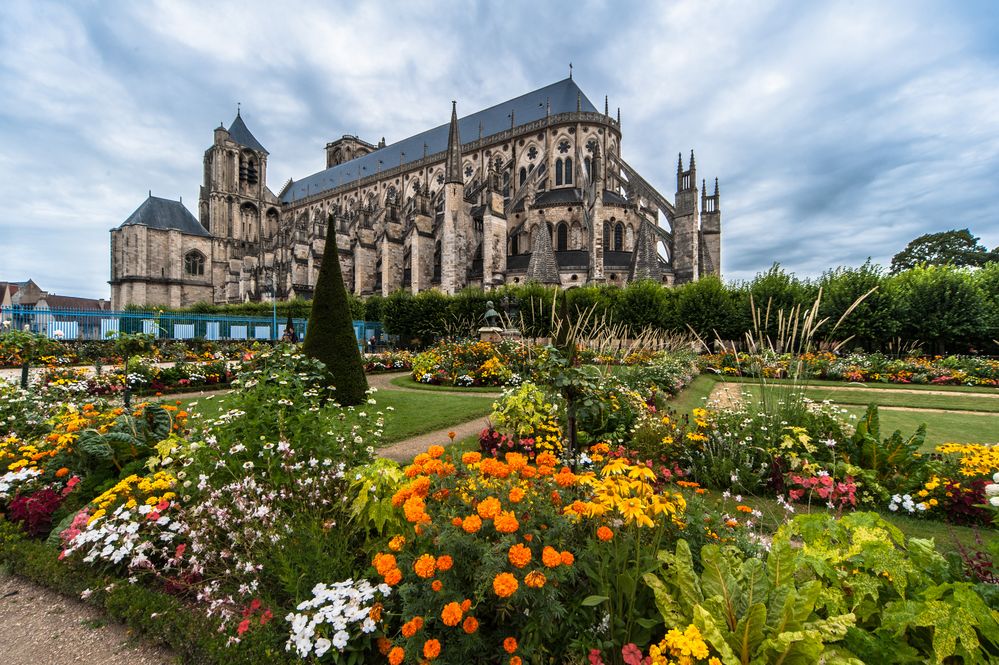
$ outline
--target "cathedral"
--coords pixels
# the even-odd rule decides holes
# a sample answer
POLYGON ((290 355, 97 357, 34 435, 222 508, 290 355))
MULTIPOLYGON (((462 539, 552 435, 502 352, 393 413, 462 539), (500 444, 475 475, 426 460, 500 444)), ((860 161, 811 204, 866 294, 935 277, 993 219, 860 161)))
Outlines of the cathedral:
POLYGON ((325 145, 325 169, 299 180, 289 179, 276 194, 267 186, 268 152, 246 125, 239 112, 228 129, 220 125, 205 155, 197 218, 181 202, 150 196, 111 234, 112 308, 128 305, 182 307, 199 302, 226 303, 312 296, 328 235, 334 234, 345 283, 358 295, 387 294, 401 288, 415 292, 435 288, 451 294, 467 287, 487 288, 533 281, 567 288, 587 284, 621 285, 644 278, 675 285, 719 273, 721 218, 717 177, 710 195, 704 179, 699 192, 693 151, 685 167, 682 153, 677 164, 675 197, 672 203, 623 160, 620 114, 610 116, 607 98, 600 113, 571 77, 461 118, 453 101, 450 122, 394 143, 371 143, 348 134, 325 145))

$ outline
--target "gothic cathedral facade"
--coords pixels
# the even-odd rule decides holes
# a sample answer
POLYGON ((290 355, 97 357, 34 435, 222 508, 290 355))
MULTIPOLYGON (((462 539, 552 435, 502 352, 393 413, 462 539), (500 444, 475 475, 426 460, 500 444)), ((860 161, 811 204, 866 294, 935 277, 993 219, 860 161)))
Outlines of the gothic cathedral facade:
POLYGON ((400 288, 417 292, 435 287, 450 294, 467 287, 489 288, 532 281, 569 288, 593 283, 619 285, 643 278, 676 285, 720 272, 721 213, 717 177, 710 195, 703 179, 698 191, 694 153, 684 167, 682 154, 678 162, 674 202, 656 190, 621 157, 621 119, 596 109, 570 78, 459 119, 453 102, 450 122, 398 142, 372 144, 349 134, 326 145, 326 169, 298 181, 290 180, 275 195, 266 184, 268 152, 250 132, 239 113, 229 128, 218 127, 205 157, 197 220, 181 202, 151 196, 111 234, 112 306, 187 306, 197 302, 226 303, 275 298, 311 297, 329 234, 334 234, 345 282, 357 295, 388 294, 400 288))

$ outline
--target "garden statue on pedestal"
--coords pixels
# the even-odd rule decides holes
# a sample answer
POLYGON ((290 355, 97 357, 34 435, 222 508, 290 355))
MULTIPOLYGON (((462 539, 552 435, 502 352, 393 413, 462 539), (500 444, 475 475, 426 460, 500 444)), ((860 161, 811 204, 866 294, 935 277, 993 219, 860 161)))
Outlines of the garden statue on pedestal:
POLYGON ((501 317, 494 309, 492 301, 486 301, 486 311, 484 314, 485 326, 479 328, 480 340, 490 342, 497 342, 501 341, 503 331, 501 317))

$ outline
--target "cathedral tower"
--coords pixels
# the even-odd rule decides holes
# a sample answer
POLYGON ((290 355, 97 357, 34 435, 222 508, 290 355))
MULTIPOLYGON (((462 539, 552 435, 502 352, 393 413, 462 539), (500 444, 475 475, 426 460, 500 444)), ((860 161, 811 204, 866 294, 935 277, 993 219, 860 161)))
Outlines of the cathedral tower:
POLYGON ((459 291, 467 285, 468 267, 471 261, 470 245, 475 241, 468 207, 465 202, 465 190, 462 168, 461 142, 456 111, 456 102, 453 101, 445 163, 443 191, 444 217, 441 231, 442 247, 442 261, 441 288, 447 293, 453 294, 459 291))
POLYGON ((711 275, 720 276, 720 257, 721 219, 719 186, 717 177, 715 178, 714 195, 708 195, 706 185, 702 179, 701 221, 700 248, 700 262, 699 271, 701 276, 711 275))
POLYGON ((697 280, 699 276, 699 241, 700 231, 699 227, 698 194, 696 186, 696 168, 693 150, 691 156, 688 171, 683 169, 682 154, 678 157, 677 176, 677 189, 675 197, 675 217, 673 223, 673 252, 672 261, 676 284, 697 280))

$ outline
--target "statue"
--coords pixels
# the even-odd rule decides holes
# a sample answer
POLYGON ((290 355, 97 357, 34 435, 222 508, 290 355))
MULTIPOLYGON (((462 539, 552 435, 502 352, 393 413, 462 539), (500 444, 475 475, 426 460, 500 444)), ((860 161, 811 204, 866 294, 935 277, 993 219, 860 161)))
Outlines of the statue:
POLYGON ((487 309, 484 315, 486 327, 493 328, 501 328, 501 317, 498 312, 496 312, 492 301, 487 301, 486 305, 487 309))

